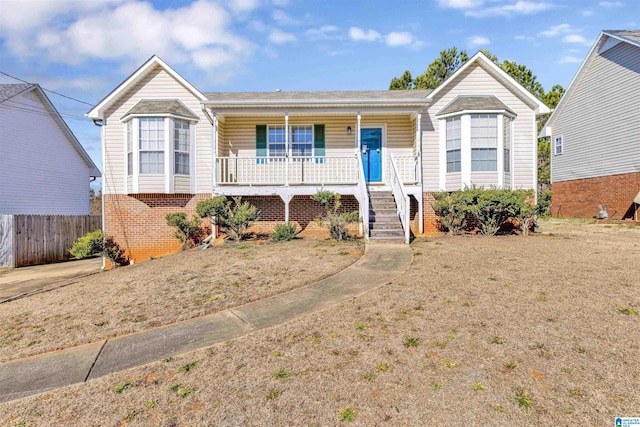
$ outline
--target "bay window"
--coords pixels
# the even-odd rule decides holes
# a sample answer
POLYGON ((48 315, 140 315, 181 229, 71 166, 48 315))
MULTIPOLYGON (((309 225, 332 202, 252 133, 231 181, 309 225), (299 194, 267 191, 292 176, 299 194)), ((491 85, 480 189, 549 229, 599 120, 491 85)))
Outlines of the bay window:
POLYGON ((498 144, 497 129, 497 115, 493 114, 471 114, 470 139, 471 137, 471 171, 489 171, 493 172, 497 171, 497 148, 498 144))
POLYGON ((461 122, 460 117, 454 117, 446 119, 446 151, 447 173, 461 172, 461 122))
POLYGON ((138 138, 139 144, 139 174, 164 174, 164 118, 139 118, 139 134, 138 138))
POLYGON ((189 175, 190 141, 190 127, 189 122, 182 120, 174 120, 174 174, 185 175, 189 175))

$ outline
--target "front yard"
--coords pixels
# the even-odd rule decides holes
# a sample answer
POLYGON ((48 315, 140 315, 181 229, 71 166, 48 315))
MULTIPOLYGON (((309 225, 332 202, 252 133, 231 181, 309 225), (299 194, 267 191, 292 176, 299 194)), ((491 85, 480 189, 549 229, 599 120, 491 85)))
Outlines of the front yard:
MULTIPOLYGON (((224 343, 91 381, 0 405, 0 423, 7 425, 188 425, 387 425, 612 425, 616 416, 639 416, 640 401, 640 316, 636 315, 640 307, 640 227, 549 220, 541 225, 548 234, 531 237, 443 237, 415 240, 413 267, 389 284, 327 310, 224 343)), ((227 263, 227 273, 251 292, 261 288, 253 282, 260 275, 252 273, 269 253, 267 246, 248 249, 246 263, 227 263)), ((203 266, 185 273, 173 273, 172 286, 183 286, 184 293, 153 296, 166 307, 190 301, 203 266)), ((132 293, 139 283, 153 283, 165 273, 143 274, 115 287, 132 293)), ((116 319, 146 315, 143 292, 116 319)), ((91 311, 107 310, 110 304, 95 287, 91 311)), ((67 300, 47 306, 43 300, 46 310, 70 314, 67 300)), ((17 321, 3 313, 2 333, 17 321)), ((22 310, 34 312, 28 298, 22 310)), ((213 298, 217 293, 211 291, 201 298, 213 298)), ((331 257, 352 261, 353 256, 331 257)), ((325 250, 351 250, 326 246, 325 250)), ((13 317, 22 315, 14 308, 13 317)))

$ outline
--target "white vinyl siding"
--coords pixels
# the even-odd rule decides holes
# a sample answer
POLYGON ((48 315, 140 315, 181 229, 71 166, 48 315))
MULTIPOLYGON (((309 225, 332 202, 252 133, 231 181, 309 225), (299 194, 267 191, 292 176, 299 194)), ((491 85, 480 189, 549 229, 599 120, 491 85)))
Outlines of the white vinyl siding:
MULTIPOLYGON (((141 175, 135 184, 131 178, 131 183, 127 184, 127 160, 125 144, 123 140, 125 136, 124 124, 120 120, 140 99, 178 99, 201 119, 192 125, 192 140, 190 164, 189 189, 188 193, 210 193, 212 180, 211 166, 212 156, 211 125, 202 113, 200 101, 182 85, 158 66, 138 82, 127 92, 105 111, 105 126, 103 127, 105 158, 107 169, 103 175, 105 194, 125 194, 133 191, 134 186, 139 193, 159 192, 163 193, 168 192, 165 179, 165 186, 160 188, 158 179, 144 179, 141 175)), ((168 163, 172 170, 172 163, 168 163)), ((173 192, 178 192, 177 187, 173 192)))
MULTIPOLYGON (((511 123, 512 127, 511 156, 511 179, 513 188, 536 188, 536 172, 535 155, 536 151, 535 116, 533 103, 517 90, 506 86, 483 65, 474 64, 450 82, 448 87, 435 98, 427 111, 422 113, 423 155, 423 191, 454 191, 462 188, 461 177, 454 174, 449 177, 446 173, 446 163, 444 167, 445 174, 441 185, 440 169, 441 161, 446 162, 446 156, 440 161, 440 123, 435 115, 454 99, 457 95, 494 95, 517 115, 511 123)), ((487 185, 499 185, 499 172, 472 172, 471 177, 471 184, 490 183, 487 185)))
POLYGON ((551 181, 556 182, 636 172, 640 171, 640 47, 622 42, 599 55, 595 49, 592 56, 586 59, 582 76, 574 82, 551 124, 553 145, 555 137, 562 136, 562 155, 552 155, 551 181))
POLYGON ((0 107, 0 214, 69 215, 89 215, 89 167, 79 153, 47 105, 33 90, 4 102, 0 107))
POLYGON ((498 143, 497 130, 497 116, 494 114, 471 114, 471 171, 492 172, 497 171, 497 147, 498 143))

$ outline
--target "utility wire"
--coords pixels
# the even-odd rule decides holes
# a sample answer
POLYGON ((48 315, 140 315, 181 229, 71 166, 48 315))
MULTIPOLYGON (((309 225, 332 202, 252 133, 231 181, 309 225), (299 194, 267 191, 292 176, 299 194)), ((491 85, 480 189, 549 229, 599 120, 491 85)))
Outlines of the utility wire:
MULTIPOLYGON (((80 103, 88 105, 93 107, 95 105, 94 104, 80 100, 76 98, 68 96, 63 94, 43 87, 42 89, 46 91, 63 97, 80 103)), ((33 84, 33 83, 23 80, 0 70, 0 74, 2 74, 6 76, 22 82, 25 83, 29 84, 33 84)))
POLYGON ((19 102, 12 99, 8 99, 10 100, 4 101, 8 104, 14 104, 13 108, 20 111, 29 112, 45 116, 49 115, 44 111, 46 111, 52 114, 59 114, 62 116, 67 116, 67 117, 81 120, 85 121, 88 119, 85 117, 79 116, 68 113, 63 112, 55 111, 46 107, 39 109, 33 105, 19 102))

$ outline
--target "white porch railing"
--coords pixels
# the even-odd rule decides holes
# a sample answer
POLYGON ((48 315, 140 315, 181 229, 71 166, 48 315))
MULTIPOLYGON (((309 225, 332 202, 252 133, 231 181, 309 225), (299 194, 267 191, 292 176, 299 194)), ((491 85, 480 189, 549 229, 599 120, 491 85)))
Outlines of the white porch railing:
POLYGON ((357 184, 358 186, 358 196, 360 208, 360 216, 363 226, 363 233, 365 240, 369 241, 369 195, 362 162, 360 150, 358 150, 356 158, 358 167, 357 166, 358 176, 357 184))
POLYGON ((355 156, 331 157, 282 157, 278 158, 272 157, 216 157, 217 185, 273 185, 338 184, 355 185, 358 181, 358 165, 362 162, 355 156))
POLYGON ((407 184, 413 185, 419 183, 419 178, 418 157, 414 155, 398 155, 391 153, 389 156, 395 158, 395 161, 400 178, 402 183, 407 184))
POLYGON ((392 190, 395 200, 399 217, 404 230, 405 239, 405 243, 410 243, 410 200, 403 186, 402 177, 399 172, 395 157, 392 153, 390 156, 390 177, 392 190))

